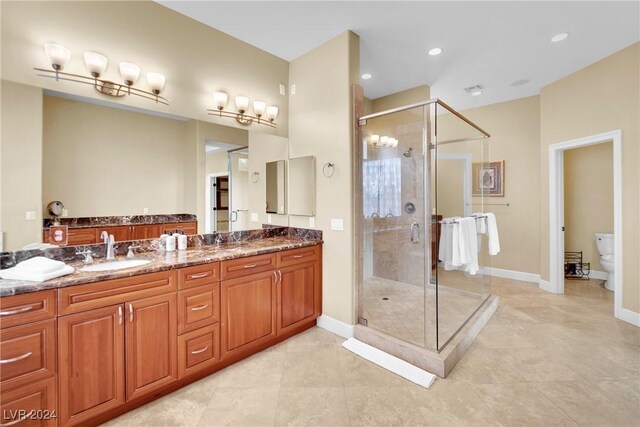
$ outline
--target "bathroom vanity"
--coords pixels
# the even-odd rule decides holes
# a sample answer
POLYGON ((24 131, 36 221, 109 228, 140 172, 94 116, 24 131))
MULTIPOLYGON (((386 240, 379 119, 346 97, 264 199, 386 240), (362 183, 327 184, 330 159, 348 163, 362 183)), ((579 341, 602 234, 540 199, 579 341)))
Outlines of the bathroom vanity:
POLYGON ((266 232, 266 237, 215 244, 198 245, 180 253, 147 252, 136 256, 152 260, 142 267, 103 272, 81 272, 82 263, 76 263, 76 273, 36 285, 3 283, 0 295, 0 332, 2 368, 0 379, 2 425, 13 425, 22 409, 42 418, 32 424, 48 426, 96 425, 208 375, 315 325, 322 310, 322 239, 266 232))

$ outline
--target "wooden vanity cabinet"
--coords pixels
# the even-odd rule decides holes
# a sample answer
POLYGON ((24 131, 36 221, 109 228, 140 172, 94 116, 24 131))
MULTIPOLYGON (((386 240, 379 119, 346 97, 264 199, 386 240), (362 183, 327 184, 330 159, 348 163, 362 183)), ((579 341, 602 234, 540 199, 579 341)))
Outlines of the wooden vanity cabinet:
POLYGON ((249 352, 276 337, 276 272, 272 271, 257 273, 221 282, 221 359, 243 352, 249 352))
POLYGON ((142 240, 147 239, 158 238, 161 234, 160 229, 161 225, 135 225, 131 227, 131 238, 134 240, 142 240))
POLYGON ((124 304, 112 306, 60 317, 58 321, 60 397, 60 426, 75 425, 124 404, 125 399, 124 322, 124 304))
POLYGON ((125 326, 126 384, 126 400, 131 400, 159 389, 177 379, 177 329, 176 294, 167 294, 132 302, 125 304, 126 316, 125 326))

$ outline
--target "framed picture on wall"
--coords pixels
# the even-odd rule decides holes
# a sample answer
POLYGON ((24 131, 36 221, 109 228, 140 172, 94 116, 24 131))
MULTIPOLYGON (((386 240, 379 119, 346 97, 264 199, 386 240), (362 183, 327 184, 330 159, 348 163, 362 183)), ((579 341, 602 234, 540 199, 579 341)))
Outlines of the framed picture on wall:
POLYGON ((504 180, 505 160, 499 161, 483 162, 473 163, 472 167, 473 177, 472 197, 481 196, 504 197, 504 180))

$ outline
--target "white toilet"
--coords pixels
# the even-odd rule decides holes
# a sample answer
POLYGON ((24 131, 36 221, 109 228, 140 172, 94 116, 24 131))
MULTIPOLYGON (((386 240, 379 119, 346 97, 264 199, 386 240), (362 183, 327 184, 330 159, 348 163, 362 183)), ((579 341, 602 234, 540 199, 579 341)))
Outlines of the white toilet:
POLYGON ((607 279, 604 285, 607 290, 614 291, 615 285, 614 256, 614 234, 595 233, 596 244, 600 257, 600 263, 604 269, 608 274, 607 279))

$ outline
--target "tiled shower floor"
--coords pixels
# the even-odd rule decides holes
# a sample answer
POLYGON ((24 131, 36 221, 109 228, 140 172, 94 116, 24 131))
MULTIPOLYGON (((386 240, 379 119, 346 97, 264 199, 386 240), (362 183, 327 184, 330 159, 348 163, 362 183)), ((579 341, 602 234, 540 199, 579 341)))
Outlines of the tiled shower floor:
MULTIPOLYGON (((425 292, 423 287, 372 276, 365 281, 363 290, 364 316, 370 327, 421 347, 436 348, 436 296, 435 287, 429 286, 425 292), (428 324, 425 335, 425 316, 428 324)), ((440 346, 450 338, 474 312, 487 297, 487 293, 483 293, 477 277, 469 279, 459 272, 441 272, 441 283, 446 282, 448 286, 438 286, 438 339, 440 346)))

